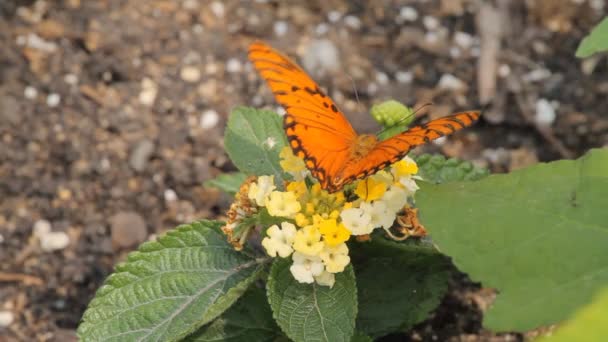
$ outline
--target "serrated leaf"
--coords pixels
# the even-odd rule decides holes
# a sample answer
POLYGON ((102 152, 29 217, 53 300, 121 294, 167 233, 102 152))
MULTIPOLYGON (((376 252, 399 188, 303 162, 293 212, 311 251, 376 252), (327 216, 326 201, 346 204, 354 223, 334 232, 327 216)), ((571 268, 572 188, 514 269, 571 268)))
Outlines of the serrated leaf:
POLYGON ((216 178, 207 181, 203 184, 207 187, 212 187, 217 188, 227 193, 232 195, 236 194, 247 177, 247 175, 241 172, 234 172, 232 173, 226 173, 218 175, 216 178))
POLYGON ((539 342, 560 342, 583 341, 604 341, 608 335, 608 326, 606 323, 606 317, 608 317, 608 288, 604 288, 596 297, 595 295, 592 302, 576 312, 574 316, 561 326, 549 337, 538 339, 539 342))
POLYGON ((250 175, 274 175, 276 184, 282 184, 283 172, 279 163, 279 153, 283 147, 287 146, 287 141, 282 126, 281 116, 271 111, 242 107, 237 107, 231 112, 225 134, 225 148, 232 161, 240 171, 250 175))
POLYGON ((353 246, 352 256, 357 278, 359 313, 357 320, 357 329, 375 338, 401 330, 408 330, 415 324, 427 319, 430 312, 436 308, 447 290, 448 282, 452 267, 448 259, 432 247, 414 243, 397 243, 380 238, 376 238, 370 243, 364 243, 353 246))
POLYGON ((215 341, 274 341, 282 336, 279 328, 273 319, 271 310, 266 297, 265 291, 256 287, 251 287, 235 304, 223 314, 208 325, 200 329, 196 332, 188 337, 186 341, 194 342, 215 341))
POLYGON ((487 287, 497 288, 500 292, 493 306, 485 315, 484 325, 494 330, 505 331, 525 331, 539 326, 552 324, 566 318, 575 310, 589 301, 592 294, 608 282, 608 212, 606 208, 606 195, 608 191, 608 149, 597 149, 574 161, 567 160, 537 165, 505 175, 493 175, 475 182, 449 183, 438 185, 422 184, 416 198, 421 220, 442 252, 452 258, 456 266, 487 287))
POLYGON ((83 320, 78 329, 79 338, 88 341, 132 341, 153 340, 174 341, 182 338, 219 315, 235 302, 253 281, 258 278, 267 259, 254 259, 242 253, 236 252, 226 241, 225 236, 217 230, 222 222, 201 221, 188 225, 183 225, 161 237, 156 241, 143 244, 138 251, 130 254, 126 262, 117 266, 115 271, 105 282, 89 305, 83 316, 83 320))
POLYGON ((594 54, 599 52, 603 52, 608 50, 608 17, 605 17, 598 25, 594 27, 590 34, 583 39, 579 45, 576 52, 576 57, 581 58, 589 57, 594 54))
POLYGON ((437 184, 442 183, 458 181, 472 181, 486 177, 490 173, 487 169, 474 166, 473 164, 467 161, 462 161, 455 158, 446 159, 445 157, 440 155, 423 154, 418 156, 413 157, 418 165, 419 169, 418 175, 422 177, 425 181, 437 184))
POLYGON ((357 312, 357 294, 354 273, 350 265, 342 272, 335 275, 336 281, 332 288, 315 284, 302 284, 296 281, 290 271, 291 260, 279 259, 273 263, 267 285, 267 294, 274 317, 278 324, 288 337, 297 342, 304 341, 350 341, 354 333, 355 319, 357 312))

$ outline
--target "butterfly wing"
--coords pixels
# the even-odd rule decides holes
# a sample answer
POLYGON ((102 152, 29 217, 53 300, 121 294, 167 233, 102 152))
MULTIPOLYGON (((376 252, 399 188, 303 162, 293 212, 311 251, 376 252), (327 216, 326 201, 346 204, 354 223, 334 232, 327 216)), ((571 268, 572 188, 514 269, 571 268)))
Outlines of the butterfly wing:
POLYGON ((327 189, 333 176, 342 170, 350 158, 353 143, 357 136, 354 130, 343 114, 339 111, 334 103, 303 70, 289 59, 269 46, 261 42, 255 42, 249 46, 249 58, 257 70, 269 85, 277 101, 285 108, 284 127, 291 147, 295 154, 304 159, 307 167, 314 177, 318 179, 324 189, 327 189))
POLYGON ((376 172, 403 158, 412 148, 427 143, 440 137, 448 135, 473 124, 479 118, 480 113, 476 111, 459 112, 453 115, 433 120, 427 123, 413 127, 404 132, 394 136, 386 140, 379 142, 362 158, 355 163, 349 164, 343 171, 341 176, 343 180, 341 186, 357 179, 363 178, 376 172))

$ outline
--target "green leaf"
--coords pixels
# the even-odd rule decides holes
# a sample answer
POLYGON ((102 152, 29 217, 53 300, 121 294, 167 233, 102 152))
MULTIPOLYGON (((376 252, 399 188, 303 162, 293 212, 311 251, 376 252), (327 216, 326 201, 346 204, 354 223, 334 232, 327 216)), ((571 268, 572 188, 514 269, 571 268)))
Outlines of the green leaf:
POLYGON ((225 134, 225 148, 233 163, 237 166, 239 170, 249 175, 274 175, 276 184, 281 184, 283 179, 283 172, 279 163, 279 153, 283 147, 287 146, 287 141, 282 126, 281 116, 273 112, 244 107, 237 107, 231 112, 225 134))
POLYGON ((240 187, 246 179, 247 175, 241 172, 235 172, 231 173, 226 173, 218 175, 216 178, 209 180, 204 183, 205 187, 212 187, 217 188, 229 194, 234 195, 239 191, 240 187))
POLYGON ((156 241, 143 244, 138 251, 130 254, 126 262, 117 266, 115 271, 98 291, 85 313, 77 333, 82 340, 93 341, 130 341, 153 340, 174 341, 180 339, 218 316, 234 303, 254 280, 258 278, 267 259, 254 259, 236 251, 226 242, 225 236, 218 231, 221 222, 202 221, 184 225, 162 236, 156 241))
POLYGON ((422 177, 426 181, 437 184, 442 183, 458 181, 470 181, 480 179, 485 177, 490 173, 487 169, 474 166, 473 164, 467 161, 462 161, 455 158, 446 159, 445 157, 440 155, 423 154, 418 156, 413 157, 418 165, 419 169, 418 175, 422 177))
POLYGON ((608 149, 596 149, 575 161, 567 160, 537 165, 505 175, 493 175, 475 182, 450 183, 438 185, 422 184, 415 201, 420 210, 421 220, 442 252, 452 258, 456 266, 487 287, 498 288, 499 294, 493 306, 484 316, 484 325, 494 330, 505 331, 525 331, 539 326, 552 324, 566 318, 575 310, 589 301, 593 293, 608 282, 608 212, 606 208, 608 189, 608 149))
POLYGON ((343 272, 336 274, 336 281, 332 288, 315 284, 303 284, 296 281, 290 271, 291 260, 279 259, 273 263, 267 285, 267 293, 274 318, 288 337, 297 342, 302 341, 350 341, 354 333, 355 319, 357 312, 357 293, 354 273, 350 264, 343 272))
POLYGON ((604 288, 594 299, 592 303, 584 307, 580 310, 567 322, 556 330, 552 336, 539 339, 536 341, 547 342, 559 342, 582 341, 604 341, 608 335, 608 326, 606 323, 606 317, 608 317, 608 288, 604 288))
POLYGON ((427 319, 430 312, 438 306, 447 289, 448 281, 452 268, 450 261, 431 246, 407 242, 399 243, 380 238, 376 238, 370 243, 362 243, 352 247, 353 265, 356 269, 359 307, 359 314, 357 318, 357 329, 375 338, 401 330, 408 330, 415 324, 427 319))
POLYGON ((577 49, 576 53, 576 57, 583 58, 588 57, 598 52, 608 51, 608 17, 605 17, 591 32, 590 34, 583 39, 577 49))
POLYGON ((275 322, 264 291, 256 287, 251 287, 237 302, 221 316, 208 325, 200 329, 194 334, 189 336, 186 340, 194 342, 213 341, 273 341, 283 336, 275 322))
POLYGON ((364 333, 357 331, 356 331, 354 335, 351 340, 351 342, 373 342, 373 339, 367 335, 364 334, 364 333))

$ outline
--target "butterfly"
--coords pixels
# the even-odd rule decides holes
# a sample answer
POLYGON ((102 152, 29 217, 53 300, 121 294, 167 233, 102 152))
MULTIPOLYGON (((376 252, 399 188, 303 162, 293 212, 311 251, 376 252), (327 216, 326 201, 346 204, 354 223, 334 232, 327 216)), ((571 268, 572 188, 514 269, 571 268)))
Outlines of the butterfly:
POLYGON ((457 131, 474 123, 481 116, 479 111, 468 111, 437 119, 421 125, 412 127, 408 130, 380 142, 374 134, 357 134, 345 116, 335 104, 303 70, 288 58, 265 43, 257 41, 250 45, 248 55, 251 62, 270 87, 276 99, 284 108, 286 112, 283 118, 283 124, 289 144, 295 155, 304 159, 306 166, 324 189, 331 193, 356 180, 369 176, 401 159, 413 148, 457 131))

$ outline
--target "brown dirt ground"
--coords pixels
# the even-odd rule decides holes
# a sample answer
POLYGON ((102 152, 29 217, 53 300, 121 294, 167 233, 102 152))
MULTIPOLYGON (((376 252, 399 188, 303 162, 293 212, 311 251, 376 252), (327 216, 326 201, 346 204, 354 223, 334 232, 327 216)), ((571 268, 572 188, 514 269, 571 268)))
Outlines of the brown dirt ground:
MULTIPOLYGON (((0 310, 14 314, 14 322, 0 329, 0 340, 74 341, 76 326, 89 300, 117 261, 142 240, 195 218, 220 218, 230 199, 201 185, 223 171, 235 170, 222 149, 223 129, 230 109, 238 105, 277 107, 268 90, 246 62, 246 47, 253 39, 263 39, 296 58, 316 61, 310 47, 328 43, 339 53, 339 59, 323 58, 315 76, 361 131, 374 129, 366 112, 372 103, 391 97, 413 106, 431 101, 435 104, 423 116, 438 117, 457 110, 485 107, 484 119, 475 127, 423 150, 471 160, 496 172, 504 172, 541 161, 578 157, 590 148, 608 144, 608 86, 606 58, 578 60, 573 55, 579 41, 607 11, 593 7, 602 1, 541 0, 527 1, 430 0, 426 1, 234 1, 216 2, 185 0, 97 0, 30 1, 6 0, 0 1, 0 280, 0 310), (32 227, 48 225, 69 238, 69 244, 55 251, 43 251, 32 227), (556 119, 537 114, 536 106, 545 99, 555 107, 556 119)), ((481 313, 493 294, 458 277, 437 313, 407 334, 392 336, 386 340, 507 341, 525 338, 520 334, 495 335, 480 328, 481 313)))

